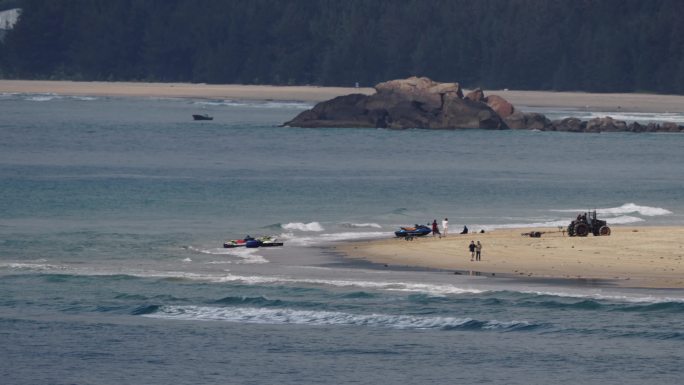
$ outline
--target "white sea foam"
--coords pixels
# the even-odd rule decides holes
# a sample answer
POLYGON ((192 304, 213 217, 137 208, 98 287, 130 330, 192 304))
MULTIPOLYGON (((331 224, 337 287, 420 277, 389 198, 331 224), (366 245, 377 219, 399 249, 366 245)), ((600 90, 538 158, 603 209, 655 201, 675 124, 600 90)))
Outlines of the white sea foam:
POLYGON ((319 222, 311 222, 307 223, 297 222, 293 222, 291 223, 284 224, 280 226, 286 230, 294 230, 306 232, 320 232, 324 231, 324 229, 319 222))
POLYGON ((91 101, 98 100, 98 98, 97 97, 87 96, 70 96, 71 99, 82 101, 91 101))
POLYGON ((439 296, 459 294, 476 294, 488 291, 484 290, 469 288, 464 288, 453 285, 445 284, 433 284, 409 282, 374 281, 322 279, 282 277, 274 276, 245 276, 230 274, 224 276, 211 278, 207 277, 208 280, 219 282, 239 282, 247 284, 279 284, 288 283, 331 286, 353 288, 385 290, 389 291, 412 292, 427 293, 433 295, 439 296))
POLYGON ((62 98, 62 96, 55 94, 39 94, 35 95, 26 95, 25 100, 29 101, 44 102, 62 98))
POLYGON ((378 228, 378 229, 382 228, 382 226, 376 223, 342 223, 341 225, 342 227, 353 228, 378 228))
POLYGON ((603 118, 608 116, 616 120, 620 120, 628 122, 665 122, 684 123, 684 114, 680 113, 650 113, 628 112, 590 112, 586 114, 586 119, 603 118))
POLYGON ((244 264, 261 264, 271 262, 261 255, 257 254, 258 250, 250 248, 211 248, 207 249, 197 248, 191 246, 187 248, 189 249, 203 254, 216 255, 221 255, 238 258, 237 260, 233 260, 225 261, 225 263, 244 264))
POLYGON ((188 263, 193 261, 192 260, 191 258, 190 258, 186 258, 181 261, 188 263))
POLYGON ((201 106, 215 106, 240 107, 270 109, 290 109, 303 110, 312 108, 312 104, 303 102, 287 101, 269 101, 225 100, 205 100, 203 101, 194 101, 193 104, 201 106))
POLYGON ((63 271, 67 269, 67 267, 59 265, 50 264, 42 263, 0 263, 0 268, 8 269, 13 270, 21 270, 44 271, 63 271))
MULTIPOLYGON (((301 324, 322 326, 327 325, 337 325, 383 327, 398 329, 432 329, 455 328, 466 326, 475 320, 468 318, 444 317, 428 317, 408 315, 374 314, 356 314, 340 312, 307 310, 281 309, 270 309, 243 307, 234 308, 193 306, 163 306, 156 313, 142 315, 146 317, 185 320, 219 321, 243 323, 270 324, 301 324)), ((478 323, 479 327, 486 329, 508 329, 516 327, 523 327, 531 324, 526 321, 515 321, 501 322, 494 320, 478 323)))
POLYGON ((93 101, 99 98, 91 96, 67 95, 62 95, 53 93, 37 94, 11 93, 4 93, 0 95, 1 97, 8 98, 19 98, 26 101, 42 102, 46 102, 55 100, 68 99, 80 101, 93 101))
POLYGON ((621 293, 617 292, 611 293, 606 293, 599 289, 595 291, 586 291, 586 290, 574 292, 574 291, 540 290, 519 290, 520 293, 530 294, 542 296, 551 296, 569 298, 590 299, 628 303, 645 303, 650 304, 675 302, 676 303, 684 303, 684 297, 661 297, 650 295, 645 295, 637 293, 621 293))
POLYGON ((298 246, 312 246, 325 244, 333 242, 352 240, 384 238, 395 235, 390 232, 343 232, 341 233, 325 233, 312 236, 300 236, 290 233, 281 234, 280 238, 287 241, 288 244, 298 246))
MULTIPOLYGON (((633 213, 637 213, 644 216, 659 216, 672 214, 672 212, 666 209, 657 207, 641 206, 634 203, 626 203, 621 206, 610 208, 597 208, 596 210, 598 214, 609 215, 620 215, 633 213)), ((589 211, 586 208, 584 209, 575 209, 553 210, 551 211, 562 212, 571 212, 576 213, 589 211)))

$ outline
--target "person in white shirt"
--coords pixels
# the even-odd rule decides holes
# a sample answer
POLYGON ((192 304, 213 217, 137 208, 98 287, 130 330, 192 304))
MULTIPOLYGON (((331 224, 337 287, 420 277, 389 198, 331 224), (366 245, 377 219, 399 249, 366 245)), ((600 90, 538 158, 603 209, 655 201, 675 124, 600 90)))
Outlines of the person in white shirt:
POLYGON ((448 218, 444 218, 443 222, 442 220, 443 236, 445 237, 447 236, 448 230, 448 218))

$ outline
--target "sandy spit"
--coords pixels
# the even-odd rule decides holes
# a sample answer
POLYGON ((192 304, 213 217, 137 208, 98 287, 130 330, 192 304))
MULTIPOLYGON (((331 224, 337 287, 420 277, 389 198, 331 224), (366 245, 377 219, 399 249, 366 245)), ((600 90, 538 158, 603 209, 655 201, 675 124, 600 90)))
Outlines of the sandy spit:
POLYGON ((609 280, 619 286, 650 288, 684 288, 684 227, 614 227, 611 236, 568 237, 557 229, 534 229, 543 233, 539 239, 523 235, 533 229, 503 229, 482 234, 450 235, 445 238, 424 237, 409 241, 398 238, 347 243, 339 245, 335 249, 348 257, 387 265, 424 267, 460 271, 475 271, 490 275, 551 278, 609 280), (483 244, 481 261, 472 261, 467 247, 472 240, 483 244))

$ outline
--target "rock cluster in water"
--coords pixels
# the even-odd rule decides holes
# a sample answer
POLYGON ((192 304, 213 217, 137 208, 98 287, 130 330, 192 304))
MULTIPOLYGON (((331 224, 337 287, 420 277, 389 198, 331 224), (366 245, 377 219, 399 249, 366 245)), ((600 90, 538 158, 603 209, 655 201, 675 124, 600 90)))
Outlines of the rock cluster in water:
POLYGON ((596 118, 586 121, 575 118, 569 118, 552 121, 542 114, 521 112, 502 97, 495 95, 486 96, 480 88, 464 95, 459 83, 438 83, 424 77, 412 77, 406 79, 394 80, 377 84, 373 95, 353 94, 338 97, 319 103, 310 110, 305 111, 283 125, 294 127, 359 127, 405 129, 412 128, 435 129, 465 129, 472 128, 501 130, 506 129, 521 129, 547 131, 590 132, 683 132, 684 127, 673 123, 643 125, 636 122, 628 123, 608 117, 596 118))

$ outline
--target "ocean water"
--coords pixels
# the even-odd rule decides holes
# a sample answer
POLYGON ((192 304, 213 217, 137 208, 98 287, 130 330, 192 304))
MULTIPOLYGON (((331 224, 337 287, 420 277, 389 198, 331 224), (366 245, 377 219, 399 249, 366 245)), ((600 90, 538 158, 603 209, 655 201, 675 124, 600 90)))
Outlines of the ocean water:
MULTIPOLYGON (((562 226, 579 212, 594 209, 613 226, 684 225, 684 134, 575 133, 345 129, 305 129, 277 127, 311 105, 299 102, 79 97, 44 94, 0 94, 0 376, 2 384, 394 384, 398 383, 477 384, 681 384, 684 334, 684 291, 619 288, 582 282, 544 281, 457 275, 450 272, 357 263, 332 253, 329 246, 339 241, 390 237, 397 227, 449 217, 451 229, 562 226), (223 249, 223 241, 248 235, 277 235, 286 246, 266 249, 223 249), (210 113, 215 121, 192 122, 192 113, 210 113)), ((654 114, 632 117, 641 121, 684 121, 682 114, 654 114)), ((583 116, 584 111, 544 110, 552 117, 583 116)))

